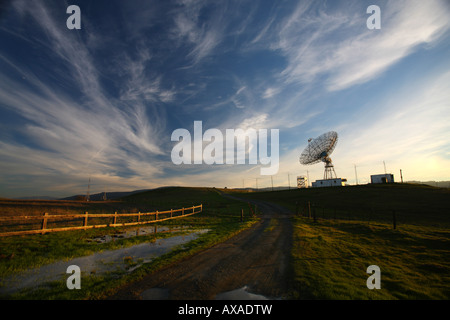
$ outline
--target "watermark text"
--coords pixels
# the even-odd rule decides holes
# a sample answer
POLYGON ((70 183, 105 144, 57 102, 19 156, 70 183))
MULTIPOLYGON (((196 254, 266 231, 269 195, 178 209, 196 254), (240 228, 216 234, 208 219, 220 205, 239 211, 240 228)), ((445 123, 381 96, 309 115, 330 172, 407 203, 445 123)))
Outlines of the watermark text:
POLYGON ((268 143, 268 129, 257 129, 249 128, 245 130, 241 129, 225 129, 225 139, 221 130, 213 128, 207 130, 203 133, 202 121, 194 121, 194 130, 193 135, 186 129, 181 128, 174 130, 171 136, 171 140, 180 142, 174 146, 171 153, 172 162, 176 165, 185 164, 241 164, 262 165, 260 171, 262 175, 273 175, 277 173, 279 168, 279 129, 270 129, 270 143, 268 143), (270 157, 268 151, 270 144, 270 157))

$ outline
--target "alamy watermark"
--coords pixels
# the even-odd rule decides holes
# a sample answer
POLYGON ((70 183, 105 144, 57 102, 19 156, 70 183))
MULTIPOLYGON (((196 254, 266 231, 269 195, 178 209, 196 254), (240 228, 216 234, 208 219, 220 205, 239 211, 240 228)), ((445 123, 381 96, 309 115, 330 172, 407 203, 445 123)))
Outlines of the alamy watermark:
MULTIPOLYGON (((79 266, 75 265, 70 265, 67 269, 66 273, 71 275, 66 280, 67 289, 71 290, 76 289, 81 289, 81 270, 79 266)), ((370 275, 367 280, 366 283, 367 288, 371 290, 376 289, 381 289, 381 271, 379 266, 375 265, 370 265, 366 271, 370 275)))
MULTIPOLYGON (((67 7, 66 13, 71 14, 66 21, 66 25, 68 29, 81 29, 81 11, 78 5, 71 5, 67 7)), ((367 8, 366 13, 372 15, 367 19, 366 24, 367 28, 372 30, 375 29, 381 29, 381 10, 379 6, 375 5, 371 5, 367 8)))
POLYGON ((71 5, 67 7, 66 13, 71 15, 67 18, 66 23, 67 28, 71 30, 74 29, 81 29, 81 11, 78 5, 71 5))
POLYGON ((176 165, 187 164, 206 164, 211 165, 216 164, 220 165, 245 164, 256 165, 262 165, 260 169, 261 175, 276 175, 279 169, 279 129, 270 129, 270 144, 268 143, 268 129, 225 129, 225 136, 221 130, 214 128, 208 129, 203 134, 203 125, 202 121, 194 121, 194 125, 193 140, 191 133, 186 129, 181 128, 174 130, 171 136, 171 140, 180 142, 174 146, 171 153, 172 162, 176 165), (270 145, 270 157, 267 151, 270 145))
POLYGON ((376 29, 378 30, 381 29, 381 10, 379 6, 375 5, 371 5, 367 8, 366 12, 367 14, 371 14, 371 16, 367 19, 366 24, 367 28, 371 30, 376 29))
POLYGON ((75 265, 71 265, 67 268, 66 273, 68 274, 72 274, 67 278, 66 282, 67 288, 70 290, 77 289, 81 289, 81 270, 79 266, 75 265))
POLYGON ((379 266, 375 265, 371 265, 367 268, 366 272, 372 275, 367 278, 366 284, 367 288, 371 290, 374 289, 381 289, 381 271, 379 266))

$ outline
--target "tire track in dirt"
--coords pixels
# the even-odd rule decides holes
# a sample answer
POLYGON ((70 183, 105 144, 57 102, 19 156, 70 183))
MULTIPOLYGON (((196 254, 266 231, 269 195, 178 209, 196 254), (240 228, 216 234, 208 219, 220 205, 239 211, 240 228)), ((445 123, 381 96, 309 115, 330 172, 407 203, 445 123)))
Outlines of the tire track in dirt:
POLYGON ((272 299, 285 298, 289 292, 289 262, 292 243, 292 230, 291 213, 280 206, 270 203, 250 200, 251 203, 256 204, 262 213, 261 220, 250 228, 223 242, 181 261, 146 276, 140 280, 126 285, 107 299, 142 299, 142 293, 149 289, 158 288, 168 292, 168 299, 185 300, 203 300, 214 299, 217 294, 241 288, 247 286, 249 292, 262 295, 272 299))

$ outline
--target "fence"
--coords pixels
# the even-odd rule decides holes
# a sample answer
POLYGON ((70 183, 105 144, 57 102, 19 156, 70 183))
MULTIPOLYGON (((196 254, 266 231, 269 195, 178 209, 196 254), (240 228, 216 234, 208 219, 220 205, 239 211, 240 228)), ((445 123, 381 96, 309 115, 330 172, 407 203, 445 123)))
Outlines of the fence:
POLYGON ((165 211, 159 211, 144 213, 120 213, 115 212, 114 214, 90 214, 86 212, 82 214, 52 215, 45 213, 41 216, 26 216, 0 217, 0 224, 4 225, 5 223, 12 222, 16 222, 20 225, 21 222, 35 220, 40 220, 42 221, 40 229, 14 231, 4 232, 0 233, 0 237, 8 236, 34 234, 44 234, 49 232, 53 232, 75 230, 84 230, 92 228, 127 226, 139 225, 158 222, 173 219, 185 217, 201 212, 202 212, 202 204, 191 207, 165 211), (74 226, 54 228, 48 228, 48 222, 52 220, 60 220, 67 221, 80 220, 84 221, 82 226, 74 226), (88 225, 89 218, 100 218, 113 220, 109 223, 97 224, 88 225), (118 223, 119 218, 127 218, 127 220, 135 217, 136 221, 118 223))
POLYGON ((356 208, 350 208, 346 209, 334 207, 329 207, 318 205, 308 201, 300 205, 297 201, 295 211, 297 215, 311 219, 315 222, 320 219, 327 220, 351 220, 364 221, 370 223, 371 221, 375 222, 392 223, 393 229, 397 229, 398 221, 399 216, 403 216, 401 210, 397 209, 375 208, 371 207, 355 209, 356 208))

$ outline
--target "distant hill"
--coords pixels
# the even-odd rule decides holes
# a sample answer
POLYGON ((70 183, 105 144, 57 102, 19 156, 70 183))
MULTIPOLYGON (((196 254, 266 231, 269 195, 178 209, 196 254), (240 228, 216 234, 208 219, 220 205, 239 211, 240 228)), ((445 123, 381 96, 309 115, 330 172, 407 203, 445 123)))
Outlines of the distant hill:
POLYGON ((405 183, 419 184, 428 185, 436 187, 446 188, 450 188, 450 181, 425 181, 427 182, 419 181, 408 181, 405 183))
MULTIPOLYGON (((257 188, 259 189, 249 187, 245 188, 233 188, 233 190, 239 190, 252 192, 259 191, 259 192, 266 191, 276 191, 292 189, 297 189, 297 186, 292 185, 290 188, 287 186, 278 186, 271 188, 273 187, 265 187, 257 188)), ((420 181, 406 181, 405 183, 421 185, 427 185, 435 187, 444 188, 450 188, 450 181, 424 181, 426 182, 420 181)), ((349 187, 352 184, 348 184, 349 187)))
POLYGON ((265 187, 255 188, 251 187, 241 188, 233 188, 233 190, 239 190, 252 192, 259 191, 274 191, 285 190, 294 189, 298 188, 295 186, 291 186, 290 188, 287 186, 274 186, 273 188, 271 187, 265 187))
POLYGON ((57 200, 59 199, 55 197, 45 196, 29 196, 27 197, 22 197, 16 198, 14 199, 21 200, 57 200))
MULTIPOLYGON (((134 194, 148 191, 161 189, 168 188, 173 188, 170 186, 161 187, 152 189, 146 189, 130 191, 118 192, 106 192, 106 200, 114 200, 129 196, 134 194)), ((80 198, 85 198, 86 195, 75 195, 63 198, 59 198, 48 196, 34 196, 20 197, 14 198, 20 200, 80 200, 80 198)), ((405 183, 424 185, 443 188, 450 188, 450 181, 406 181, 405 183)), ((230 188, 230 190, 239 190, 251 192, 255 192, 272 191, 272 188, 273 187, 264 187, 256 189, 257 188, 246 187, 248 188, 230 188)), ((103 199, 104 193, 98 193, 90 195, 90 201, 102 201, 103 199)), ((292 189, 296 189, 296 186, 291 186, 290 188, 286 186, 274 186, 273 191, 278 191, 292 189)))
MULTIPOLYGON (((151 190, 152 189, 141 189, 143 190, 138 190, 126 192, 106 192, 106 200, 113 200, 117 199, 137 193, 139 193, 151 190)), ((90 198, 90 201, 100 201, 104 200, 104 195, 105 195, 102 191, 102 193, 91 194, 89 198, 90 198)), ((84 198, 87 196, 85 195, 76 195, 68 197, 59 199, 60 200, 79 200, 80 198, 84 198)))
MULTIPOLYGON (((143 189, 131 191, 115 192, 106 192, 106 200, 115 200, 130 196, 136 194, 142 193, 150 191, 154 191, 164 189, 172 188, 176 188, 178 187, 165 186, 164 187, 160 187, 151 189, 143 189)), ((104 200, 104 192, 100 192, 102 193, 91 194, 90 197, 90 201, 100 201, 104 200)), ((80 200, 80 197, 81 198, 85 199, 86 195, 73 195, 73 196, 62 198, 56 199, 59 200, 80 200)))

